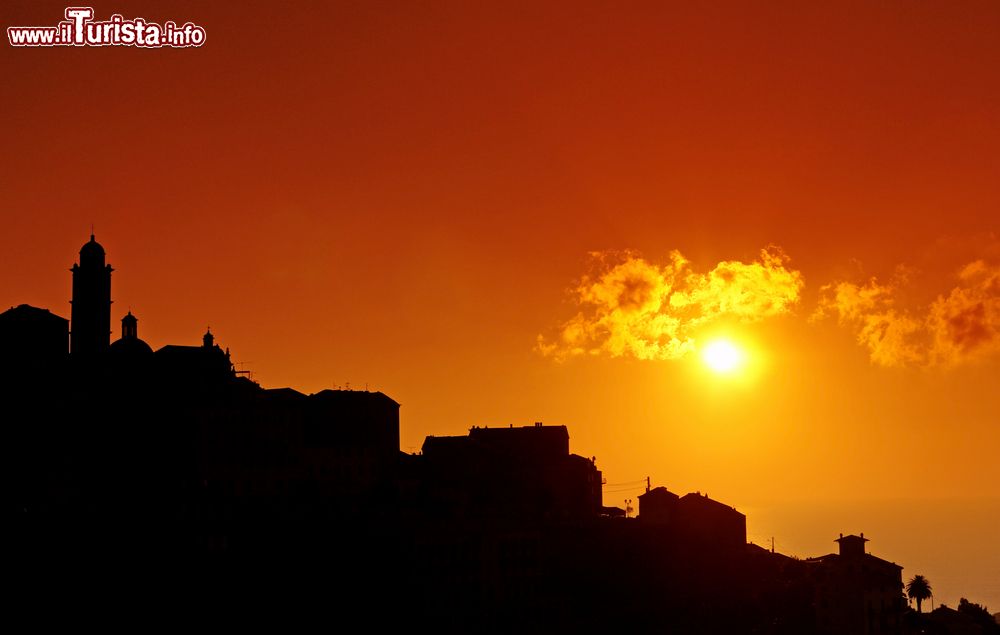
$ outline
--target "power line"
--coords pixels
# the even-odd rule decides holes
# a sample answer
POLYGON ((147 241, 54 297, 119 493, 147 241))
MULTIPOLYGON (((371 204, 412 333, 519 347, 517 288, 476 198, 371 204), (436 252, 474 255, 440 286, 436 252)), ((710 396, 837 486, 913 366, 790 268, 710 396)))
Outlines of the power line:
POLYGON ((634 486, 632 487, 615 489, 613 490, 606 490, 602 493, 607 494, 613 494, 627 492, 632 492, 641 490, 645 489, 644 486, 634 486))

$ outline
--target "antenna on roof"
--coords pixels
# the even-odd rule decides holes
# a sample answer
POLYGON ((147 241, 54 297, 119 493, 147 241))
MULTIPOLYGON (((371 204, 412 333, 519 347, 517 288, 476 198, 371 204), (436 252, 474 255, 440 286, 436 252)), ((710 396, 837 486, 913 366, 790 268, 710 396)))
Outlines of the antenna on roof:
POLYGON ((239 370, 234 371, 236 375, 244 375, 252 380, 253 378, 253 370, 245 369, 245 365, 253 362, 241 361, 240 362, 236 362, 232 365, 239 367, 239 370))

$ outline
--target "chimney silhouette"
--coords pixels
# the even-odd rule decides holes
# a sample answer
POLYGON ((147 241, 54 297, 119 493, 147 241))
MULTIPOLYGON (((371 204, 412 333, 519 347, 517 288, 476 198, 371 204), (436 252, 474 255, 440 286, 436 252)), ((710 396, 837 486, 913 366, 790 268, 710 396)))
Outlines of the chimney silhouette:
POLYGON ((836 541, 839 545, 840 556, 847 558, 855 558, 863 556, 865 553, 864 543, 868 541, 861 532, 861 536, 852 535, 844 536, 842 533, 836 541))

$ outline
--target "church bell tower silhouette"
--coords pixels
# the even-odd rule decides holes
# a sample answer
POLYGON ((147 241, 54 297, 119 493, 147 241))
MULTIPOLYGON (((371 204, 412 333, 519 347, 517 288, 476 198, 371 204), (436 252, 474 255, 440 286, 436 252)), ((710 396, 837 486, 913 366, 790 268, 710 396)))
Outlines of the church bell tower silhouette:
POLYGON ((89 240, 80 250, 80 262, 72 267, 71 333, 70 350, 73 355, 91 355, 105 352, 109 348, 111 333, 111 277, 112 267, 105 263, 105 252, 92 233, 89 240))

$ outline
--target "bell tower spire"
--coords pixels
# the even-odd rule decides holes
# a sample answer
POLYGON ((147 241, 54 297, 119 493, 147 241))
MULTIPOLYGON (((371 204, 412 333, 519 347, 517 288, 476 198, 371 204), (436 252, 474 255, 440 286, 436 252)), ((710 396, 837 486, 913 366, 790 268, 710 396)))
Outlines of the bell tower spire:
POLYGON ((109 348, 111 333, 111 277, 112 267, 105 262, 105 252, 92 233, 89 241, 80 250, 80 261, 71 268, 73 283, 71 315, 71 335, 70 349, 72 355, 89 355, 104 352, 109 348))

